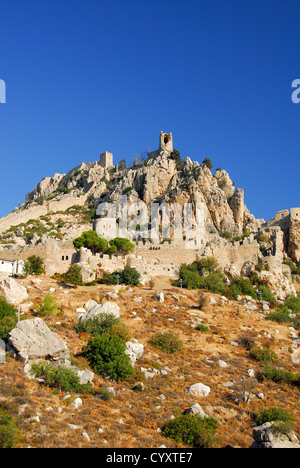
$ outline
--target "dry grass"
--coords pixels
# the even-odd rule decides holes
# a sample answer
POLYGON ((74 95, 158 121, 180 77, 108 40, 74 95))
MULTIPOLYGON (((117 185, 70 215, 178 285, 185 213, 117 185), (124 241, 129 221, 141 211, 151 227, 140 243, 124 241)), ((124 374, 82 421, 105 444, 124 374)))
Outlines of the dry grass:
MULTIPOLYGON (((158 447, 163 444, 168 447, 178 447, 175 443, 163 437, 159 429, 174 416, 180 415, 197 400, 207 415, 216 417, 219 421, 218 446, 250 447, 252 441, 253 415, 263 407, 280 406, 294 415, 296 433, 300 434, 299 389, 270 382, 262 384, 256 381, 254 386, 249 382, 248 369, 260 370, 259 363, 250 358, 249 350, 242 346, 233 346, 229 344, 248 334, 254 339, 257 346, 270 346, 279 356, 280 365, 294 372, 300 371, 291 362, 291 349, 292 340, 287 326, 266 321, 261 311, 247 312, 241 304, 233 302, 229 305, 222 306, 217 295, 218 305, 212 306, 208 300, 202 310, 198 309, 198 293, 172 287, 168 278, 158 278, 152 289, 145 287, 135 288, 133 293, 123 292, 117 301, 120 307, 122 317, 132 336, 145 345, 145 355, 137 362, 136 367, 154 367, 159 370, 166 366, 172 370, 166 375, 159 375, 147 380, 140 374, 126 382, 119 383, 109 382, 116 390, 116 395, 111 401, 103 401, 92 396, 81 396, 84 404, 76 410, 63 399, 64 393, 56 394, 46 387, 25 377, 22 364, 9 358, 0 368, 0 401, 8 402, 17 417, 22 436, 19 447, 56 447, 60 448, 85 447, 127 448, 158 447), (183 353, 172 355, 166 354, 151 347, 148 340, 159 331, 167 331, 177 334, 184 343, 183 353), (211 386, 211 393, 205 398, 194 397, 186 393, 186 388, 197 381, 211 386), (264 401, 254 397, 249 403, 233 401, 233 397, 238 397, 250 388, 256 395, 261 391, 265 396, 264 401), (210 327, 210 333, 201 333, 189 325, 202 323, 210 327), (139 379, 144 381, 146 388, 143 392, 132 391, 132 387, 139 379), (159 303, 156 299, 156 292, 165 292, 165 303, 159 303), (142 305, 133 301, 136 296, 143 296, 142 305), (228 367, 222 369, 219 365, 220 359, 228 363, 228 367), (82 435, 84 431, 88 434, 90 442, 82 435), (223 386, 229 381, 233 383, 231 387, 223 386), (180 297, 179 301, 172 297, 173 293, 180 297), (160 394, 165 396, 164 400, 159 399, 160 394), (73 429, 70 424, 79 428, 73 429)), ((29 288, 30 301, 37 304, 52 286, 57 290, 53 293, 62 315, 44 319, 50 328, 61 336, 74 356, 79 356, 88 338, 87 334, 77 335, 74 326, 76 319, 76 308, 81 307, 88 299, 103 300, 106 292, 114 290, 111 286, 67 288, 60 289, 61 285, 44 275, 41 283, 33 285, 30 278, 20 281, 29 288)), ((96 389, 105 382, 100 376, 95 376, 94 383, 96 389)), ((32 318, 35 314, 33 309, 27 316, 32 318)), ((214 295, 204 293, 208 298, 214 295)))

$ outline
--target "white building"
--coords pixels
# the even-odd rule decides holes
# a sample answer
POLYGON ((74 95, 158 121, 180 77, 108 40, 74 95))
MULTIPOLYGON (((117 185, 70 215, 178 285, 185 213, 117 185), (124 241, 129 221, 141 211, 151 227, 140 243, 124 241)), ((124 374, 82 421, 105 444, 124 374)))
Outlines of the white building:
POLYGON ((117 226, 116 219, 114 218, 108 218, 104 217, 106 218, 99 218, 94 221, 94 231, 96 231, 100 237, 103 237, 108 241, 117 237, 117 226))
POLYGON ((23 274, 24 262, 23 260, 9 260, 1 259, 0 257, 0 273, 6 273, 12 275, 17 274, 23 274))

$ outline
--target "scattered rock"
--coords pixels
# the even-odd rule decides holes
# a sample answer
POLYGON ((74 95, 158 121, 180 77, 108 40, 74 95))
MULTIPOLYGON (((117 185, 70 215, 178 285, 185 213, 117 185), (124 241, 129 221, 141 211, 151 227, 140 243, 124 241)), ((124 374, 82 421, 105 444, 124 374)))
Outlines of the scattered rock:
POLYGON ((268 422, 253 429, 253 434, 254 442, 250 448, 296 448, 300 449, 299 441, 294 432, 291 431, 289 434, 285 434, 281 433, 273 427, 277 423, 273 422, 268 422))
POLYGON ((144 346, 140 343, 135 340, 135 341, 126 342, 126 348, 125 352, 130 358, 132 366, 134 366, 135 362, 143 355, 144 351, 144 346))
POLYGON ((110 292, 106 293, 106 296, 111 299, 118 299, 118 294, 117 294, 113 292, 110 292))
POLYGON ((159 293, 157 296, 158 301, 160 302, 164 302, 164 294, 163 293, 159 293))
POLYGON ((82 402, 81 398, 77 397, 79 398, 77 398, 71 403, 71 407, 72 406, 76 409, 78 409, 81 405, 82 407, 82 402))
POLYGON ((225 361, 221 360, 219 360, 218 363, 219 367, 224 368, 228 367, 228 365, 225 361))
POLYGON ((90 441, 90 438, 88 434, 84 431, 80 434, 88 441, 90 441))
POLYGON ((118 318, 120 317, 120 309, 118 305, 114 302, 103 302, 105 303, 95 305, 84 314, 83 313, 81 317, 80 315, 80 320, 89 320, 95 317, 102 315, 109 315, 111 314, 118 318))
POLYGON ((197 383, 192 385, 186 389, 186 393, 191 393, 191 394, 199 396, 204 397, 208 396, 211 390, 210 387, 205 385, 201 383, 197 383))
POLYGON ((21 321, 17 323, 16 327, 8 334, 8 342, 10 347, 10 351, 16 352, 18 360, 25 362, 42 358, 49 358, 53 360, 68 359, 69 355, 68 349, 63 340, 55 333, 51 332, 43 320, 38 318, 21 321))
POLYGON ((90 310, 90 309, 96 305, 97 305, 99 304, 95 301, 91 299, 90 299, 83 305, 85 306, 83 306, 86 311, 90 310))
POLYGON ((202 418, 206 417, 206 415, 205 413, 199 404, 200 403, 195 403, 184 413, 187 414, 194 415, 198 415, 202 417, 202 418))
POLYGON ((27 291, 27 289, 18 283, 13 278, 9 277, 7 278, 6 278, 0 282, 0 291, 5 297, 7 301, 11 304, 15 306, 20 304, 24 301, 29 298, 27 291))

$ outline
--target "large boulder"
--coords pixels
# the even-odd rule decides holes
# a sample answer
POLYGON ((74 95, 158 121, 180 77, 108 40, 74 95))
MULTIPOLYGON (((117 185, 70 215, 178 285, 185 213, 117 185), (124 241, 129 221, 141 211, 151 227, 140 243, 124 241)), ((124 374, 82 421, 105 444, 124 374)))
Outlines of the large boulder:
POLYGON ((95 305, 85 313, 83 313, 80 317, 81 320, 89 320, 102 315, 109 315, 111 314, 118 318, 120 317, 120 309, 118 305, 114 302, 103 302, 105 303, 95 305))
POLYGON ((281 433, 273 427, 277 423, 273 422, 268 422, 264 424, 253 429, 253 437, 255 442, 252 444, 251 448, 300 448, 299 441, 294 432, 290 432, 289 434, 281 433))
POLYGON ((197 383, 192 385, 186 389, 186 393, 190 393, 190 394, 202 397, 204 397, 208 396, 211 390, 210 387, 205 385, 201 383, 197 383))
POLYGON ((45 358, 54 360, 67 359, 69 356, 69 352, 67 347, 61 338, 55 333, 51 332, 43 320, 39 318, 30 319, 19 322, 13 330, 9 333, 8 340, 9 345, 12 351, 16 351, 18 359, 24 362, 45 358))
POLYGON ((0 293, 2 293, 5 297, 7 301, 11 304, 15 306, 20 304, 27 299, 28 299, 28 296, 27 289, 21 285, 11 277, 7 277, 9 278, 6 278, 0 282, 0 293))
POLYGON ((144 346, 136 340, 132 341, 126 342, 126 347, 125 354, 127 354, 129 356, 132 366, 134 366, 135 362, 143 355, 144 351, 144 346))

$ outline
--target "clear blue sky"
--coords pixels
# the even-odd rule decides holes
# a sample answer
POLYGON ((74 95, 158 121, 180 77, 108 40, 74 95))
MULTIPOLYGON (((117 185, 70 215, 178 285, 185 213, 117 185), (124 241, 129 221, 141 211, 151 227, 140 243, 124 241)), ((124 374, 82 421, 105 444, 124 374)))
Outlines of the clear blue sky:
POLYGON ((57 172, 65 173, 82 162, 94 162, 105 149, 114 153, 115 163, 124 157, 131 164, 133 156, 147 149, 157 150, 160 130, 173 133, 174 146, 181 154, 201 163, 205 157, 211 158, 215 169, 220 166, 228 171, 236 186, 245 189, 245 204, 256 217, 269 219, 280 209, 299 206, 300 105, 291 102, 292 81, 300 78, 300 0, 150 0, 0 0, 0 79, 5 80, 7 88, 7 104, 0 104, 0 149, 1 159, 0 216, 4 216, 20 203, 41 179, 57 172))

